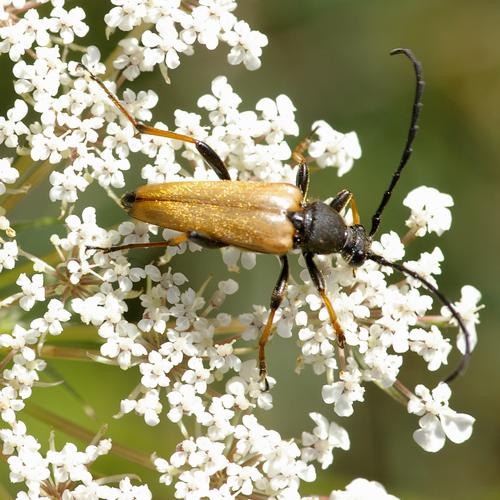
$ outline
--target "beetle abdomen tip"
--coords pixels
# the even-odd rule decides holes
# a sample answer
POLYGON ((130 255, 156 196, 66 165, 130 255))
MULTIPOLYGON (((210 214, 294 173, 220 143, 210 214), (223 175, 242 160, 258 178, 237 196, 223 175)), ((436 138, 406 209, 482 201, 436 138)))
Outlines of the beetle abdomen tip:
POLYGON ((134 203, 136 199, 136 193, 135 191, 131 191, 122 196, 121 201, 121 203, 124 209, 128 211, 132 206, 134 203))

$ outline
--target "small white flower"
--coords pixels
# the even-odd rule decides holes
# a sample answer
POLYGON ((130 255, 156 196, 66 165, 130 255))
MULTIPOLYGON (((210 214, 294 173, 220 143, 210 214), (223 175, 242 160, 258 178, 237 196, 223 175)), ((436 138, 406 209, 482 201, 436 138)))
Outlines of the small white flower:
POLYGON ((12 483, 17 483, 27 481, 33 489, 36 496, 39 496, 37 490, 40 486, 40 482, 47 480, 51 475, 51 471, 48 460, 41 455, 38 451, 27 448, 22 448, 17 455, 10 456, 7 461, 10 469, 9 478, 12 483))
POLYGON ((291 100, 285 95, 279 95, 275 101, 269 98, 262 98, 256 105, 256 109, 261 111, 267 126, 264 134, 268 143, 273 144, 279 143, 283 140, 285 135, 290 135, 297 136, 299 133, 299 128, 295 120, 295 113, 296 109, 291 100))
POLYGON ((409 193, 403 201, 404 205, 411 209, 411 217, 406 221, 406 225, 415 231, 416 236, 423 236, 428 232, 434 232, 439 236, 451 227, 451 211, 447 208, 453 206, 453 200, 451 196, 440 192, 436 189, 431 187, 420 186, 409 193))
MULTIPOLYGON (((112 494, 107 498, 124 498, 146 500, 151 500, 153 497, 151 491, 147 485, 132 485, 130 477, 126 477, 121 479, 119 484, 119 488, 115 489, 117 492, 112 494)), ((103 499, 107 497, 103 495, 103 499)))
POLYGON ((347 485, 345 491, 341 490, 335 490, 331 492, 329 499, 330 500, 398 500, 398 497, 388 494, 383 486, 379 483, 375 481, 370 481, 363 478, 357 478, 347 485))
MULTIPOLYGON (((437 283, 433 276, 441 274, 441 263, 444 259, 444 256, 441 250, 436 246, 432 252, 433 253, 425 252, 422 253, 418 261, 410 261, 406 262, 406 266, 417 273, 423 278, 427 280, 432 284, 437 287, 437 283)), ((408 282, 412 284, 412 286, 417 287, 422 285, 418 279, 414 279, 410 277, 407 277, 408 282)))
POLYGON ((143 415, 145 423, 150 426, 154 426, 160 424, 160 416, 164 406, 160 403, 158 390, 151 390, 146 393, 144 397, 138 400, 137 403, 136 411, 139 415, 143 415))
POLYGON ((78 481, 89 482, 92 477, 86 466, 88 462, 88 458, 84 452, 80 452, 73 443, 66 443, 60 452, 49 450, 47 453, 47 458, 53 469, 54 477, 57 483, 61 482, 61 483, 69 480, 74 481, 78 481))
POLYGON ((203 420, 205 410, 203 402, 200 396, 197 395, 194 386, 189 384, 183 384, 176 382, 173 387, 173 389, 167 395, 168 400, 171 408, 167 415, 168 419, 175 423, 180 421, 185 416, 193 415, 203 420))
POLYGON ((115 69, 123 71, 123 75, 127 80, 132 81, 136 79, 143 71, 152 71, 154 66, 145 64, 144 57, 144 47, 140 46, 138 40, 135 38, 127 38, 120 41, 118 45, 122 48, 122 52, 118 56, 113 62, 115 69))
POLYGON ((73 43, 75 35, 79 37, 83 37, 89 32, 89 26, 82 21, 85 19, 85 11, 80 7, 75 7, 68 11, 61 7, 55 7, 51 13, 52 19, 56 21, 54 25, 51 28, 52 31, 58 32, 63 41, 67 45, 73 43))
POLYGON ((35 351, 28 345, 34 345, 38 341, 39 335, 35 330, 27 330, 19 325, 15 325, 11 335, 5 334, 0 335, 0 346, 8 348, 13 350, 19 352, 26 361, 34 361, 36 357, 35 351))
POLYGON ((144 2, 132 0, 112 0, 112 3, 117 6, 110 10, 104 17, 105 22, 110 28, 114 28, 118 27, 120 30, 129 31, 141 23, 142 19, 147 15, 147 8, 144 2))
POLYGON ((174 24, 171 19, 165 17, 156 22, 157 33, 148 30, 143 33, 141 40, 143 44, 146 48, 144 52, 144 61, 147 66, 163 63, 170 69, 174 69, 178 67, 180 63, 178 52, 185 52, 188 46, 179 38, 179 34, 174 24))
POLYGON ((207 385, 212 379, 211 373, 209 369, 204 368, 202 358, 193 357, 189 359, 188 364, 189 369, 185 371, 182 377, 182 381, 188 384, 192 384, 198 394, 205 394, 207 389, 207 385))
POLYGON ((367 367, 363 372, 365 379, 377 381, 382 387, 387 388, 392 386, 396 380, 403 361, 402 356, 390 354, 381 345, 374 348, 368 349, 364 356, 367 367))
POLYGON ((58 335, 64 330, 60 322, 67 322, 71 317, 71 313, 64 309, 63 303, 57 299, 51 299, 47 307, 47 311, 42 318, 37 318, 31 322, 30 327, 37 330, 42 333, 48 332, 52 335, 58 335))
POLYGON ((100 351, 102 355, 116 360, 121 369, 125 370, 131 366, 134 359, 140 358, 146 355, 147 351, 140 341, 140 333, 135 325, 124 320, 120 320, 116 325, 106 322, 100 326, 98 332, 100 336, 106 339, 106 343, 100 346, 100 351))
POLYGON ((243 100, 234 92, 232 87, 228 82, 226 76, 218 76, 212 81, 211 86, 212 94, 206 94, 199 98, 197 102, 197 107, 209 110, 209 118, 213 126, 219 126, 237 120, 239 114, 237 110, 243 100))
POLYGON ((141 382, 145 387, 152 389, 158 386, 163 387, 170 385, 170 379, 169 374, 174 365, 158 351, 152 350, 148 356, 148 362, 140 363, 140 370, 142 375, 141 382))
POLYGON ((385 233, 380 237, 380 241, 374 241, 372 244, 372 250, 375 254, 380 255, 390 262, 401 260, 405 254, 405 248, 400 239, 398 234, 393 231, 388 232, 390 233, 385 233))
POLYGON ((328 468, 333 461, 333 448, 338 447, 348 451, 350 446, 350 442, 348 434, 346 430, 334 422, 329 422, 325 417, 318 413, 310 413, 309 416, 317 425, 314 429, 312 434, 305 432, 302 433, 302 459, 308 462, 315 460, 321 463, 322 469, 328 468))
POLYGON ((13 160, 12 158, 2 158, 0 161, 0 195, 4 194, 6 190, 5 184, 11 184, 15 182, 19 176, 18 170, 12 167, 11 167, 13 160))
POLYGON ((428 364, 428 371, 436 371, 443 364, 447 364, 447 358, 451 350, 451 346, 448 339, 444 339, 438 328, 434 325, 432 325, 430 331, 428 331, 418 328, 412 329, 409 335, 411 350, 421 356, 428 364))
POLYGON ((88 187, 89 183, 84 177, 76 172, 70 165, 64 169, 63 173, 54 171, 49 175, 49 180, 53 187, 50 189, 49 198, 53 201, 62 201, 68 203, 73 203, 77 201, 78 197, 78 191, 82 192, 88 187))
MULTIPOLYGON (((453 305, 461 316, 469 333, 471 338, 469 339, 471 352, 474 349, 477 343, 476 324, 479 324, 479 316, 478 311, 484 307, 483 305, 478 305, 481 298, 481 294, 475 287, 468 285, 461 288, 461 299, 453 305)), ((465 354, 465 337, 461 328, 457 337, 457 346, 461 353, 465 354)), ((449 318, 451 323, 456 324, 456 320, 451 317, 451 311, 446 307, 442 307, 441 313, 444 317, 449 318)))
MULTIPOLYGON (((94 162, 92 175, 99 183, 102 187, 106 188, 110 186, 116 188, 122 188, 125 186, 125 182, 123 172, 130 169, 130 163, 128 159, 124 158, 115 158, 112 153, 111 149, 105 149, 101 154, 99 161, 94 162)), ((126 150, 128 155, 128 146, 125 146, 126 150)))
POLYGON ((244 21, 239 21, 233 26, 233 30, 223 35, 224 39, 232 48, 228 56, 228 62, 234 66, 243 62, 246 68, 250 70, 255 70, 261 67, 261 63, 260 58, 262 54, 262 48, 268 44, 268 40, 266 36, 260 32, 251 30, 248 24, 244 21))
POLYGON ((22 296, 19 302, 20 307, 26 311, 28 311, 32 309, 36 301, 45 301, 45 289, 43 285, 43 274, 34 274, 31 280, 25 273, 21 273, 16 282, 22 289, 22 296))
POLYGON ((321 120, 313 123, 312 129, 319 138, 317 141, 311 141, 308 149, 309 153, 316 161, 320 167, 334 166, 338 168, 338 176, 342 176, 351 169, 355 160, 361 158, 361 149, 357 135, 354 131, 344 134, 333 129, 329 124, 321 120))
POLYGON ((340 381, 329 385, 324 385, 322 389, 322 397, 325 403, 330 404, 334 404, 334 410, 337 415, 342 416, 349 416, 353 414, 353 405, 354 401, 364 401, 364 393, 365 389, 360 385, 361 379, 361 373, 351 358, 348 363, 348 369, 344 371, 340 374, 340 381))
POLYGON ((250 496, 259 482, 263 479, 263 474, 258 469, 253 466, 244 466, 234 463, 229 463, 226 469, 227 477, 227 484, 231 491, 239 494, 240 495, 250 496))
POLYGON ((415 441, 426 451, 431 452, 437 452, 444 446, 446 437, 455 443, 462 443, 470 438, 475 418, 469 415, 457 413, 449 407, 448 402, 452 392, 446 383, 441 383, 431 391, 424 386, 420 384, 415 388, 415 396, 410 399, 407 406, 409 413, 413 413, 420 416, 419 423, 420 429, 414 432, 413 436, 415 441))
POLYGON ((0 246, 0 273, 4 269, 13 269, 18 256, 18 248, 17 243, 14 239, 14 241, 8 241, 4 243, 0 246))
MULTIPOLYGON (((19 136, 29 134, 29 129, 22 121, 28 113, 28 107, 24 100, 16 99, 14 107, 8 110, 6 114, 7 118, 3 117, 0 117, 0 143, 5 143, 6 147, 14 148, 18 146, 19 142, 19 136)), ((9 181, 4 178, 5 174, 4 169, 6 168, 5 163, 6 158, 5 159, 0 160, 0 180, 9 183, 9 181)), ((18 172, 14 179, 10 183, 15 181, 15 178, 19 175, 18 172)), ((9 177, 12 178, 12 171, 9 177)), ((0 188, 0 195, 1 193, 1 186, 0 188)))
POLYGON ((18 394, 16 390, 8 385, 0 389, 0 418, 6 423, 12 425, 16 420, 16 412, 20 411, 24 408, 25 404, 18 394))

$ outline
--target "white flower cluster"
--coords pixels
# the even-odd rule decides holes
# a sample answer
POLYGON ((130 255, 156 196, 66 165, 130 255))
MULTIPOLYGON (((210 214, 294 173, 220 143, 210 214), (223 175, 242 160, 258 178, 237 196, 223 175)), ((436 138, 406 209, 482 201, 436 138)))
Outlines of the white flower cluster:
MULTIPOLYGON (((178 67, 181 54, 191 55, 195 41, 213 50, 221 41, 231 46, 228 62, 256 70, 267 38, 234 16, 235 0, 115 0, 105 19, 109 31, 118 29, 133 35, 121 40, 119 57, 104 64, 96 47, 87 47, 82 58, 74 42, 89 32, 82 7, 65 8, 64 0, 52 0, 42 17, 41 2, 16 1, 0 3, 0 50, 13 60, 14 89, 20 97, 0 120, 0 143, 18 155, 0 159, 0 196, 26 196, 17 162, 30 160, 50 172, 47 198, 62 205, 66 234, 52 234, 55 268, 19 246, 2 209, 0 221, 0 271, 13 269, 20 257, 32 261, 34 272, 24 269, 12 284, 17 291, 0 302, 1 307, 17 312, 18 324, 0 335, 0 347, 10 352, 1 362, 0 417, 5 425, 0 434, 12 481, 27 487, 17 498, 38 498, 43 493, 72 498, 152 498, 148 488, 120 478, 116 487, 105 485, 88 470, 96 459, 110 450, 111 442, 104 439, 80 452, 71 442, 44 453, 21 419, 22 411, 46 367, 43 348, 69 324, 88 325, 97 331, 101 351, 96 359, 126 370, 138 365, 137 384, 120 404, 119 417, 135 411, 149 427, 166 420, 179 425, 185 435, 168 461, 157 457, 154 462, 162 483, 174 485, 176 498, 228 498, 245 497, 299 498, 299 483, 315 480, 315 463, 326 469, 333 461, 333 448, 350 449, 349 437, 344 429, 315 411, 309 415, 317 426, 299 439, 286 439, 260 423, 252 411, 273 409, 272 391, 264 390, 254 354, 243 356, 254 346, 270 311, 255 305, 253 312, 232 316, 222 310, 226 297, 238 292, 238 282, 228 277, 194 290, 187 276, 175 271, 175 254, 201 249, 192 242, 169 248, 157 262, 134 268, 124 252, 102 253, 87 248, 149 242, 158 232, 158 227, 128 220, 109 230, 99 226, 93 206, 77 212, 73 205, 92 182, 97 182, 112 199, 117 199, 113 190, 125 188, 130 153, 140 152, 150 159, 140 174, 148 183, 216 179, 191 143, 140 135, 96 83, 77 65, 80 61, 96 75, 108 74, 112 63, 120 75, 104 84, 113 92, 145 71, 178 67), (128 317, 131 302, 140 310, 139 317, 128 317)), ((454 322, 447 309, 429 319, 432 301, 415 279, 393 279, 391 270, 369 261, 354 273, 338 256, 320 256, 316 260, 325 278, 328 294, 346 335, 345 360, 340 353, 329 316, 305 268, 301 273, 302 282, 289 284, 287 297, 274 318, 277 334, 288 339, 296 330, 300 352, 296 371, 310 364, 315 374, 322 377, 322 397, 338 416, 350 416, 364 397, 365 383, 373 381, 386 390, 402 383, 397 379, 405 355, 416 352, 433 372, 446 363, 452 346, 438 328, 454 322)), ((243 101, 223 75, 212 80, 211 91, 196 102, 204 115, 177 109, 174 131, 208 143, 224 161, 232 179, 295 182, 296 171, 290 144, 301 141, 293 103, 286 95, 258 100, 254 109, 240 109, 243 101)), ((432 393, 422 386, 405 393, 409 412, 421 417, 414 438, 427 451, 436 451, 444 445, 445 436, 454 442, 466 441, 472 431, 473 418, 448 408, 449 386, 439 385, 432 393)), ((355 132, 344 134, 318 120, 304 143, 304 157, 322 167, 335 167, 339 176, 345 174, 362 154, 355 132)), ((404 201, 411 208, 410 233, 419 237, 431 231, 441 234, 451 224, 451 198, 430 188, 417 188, 404 201)), ((150 123, 158 98, 152 91, 123 90, 123 104, 134 119, 150 123)), ((331 498, 391 498, 379 484, 357 479, 343 492, 333 492, 331 498)), ((468 285, 455 306, 472 332, 478 322, 479 292, 468 285)), ((444 257, 438 248, 406 265, 434 284, 444 257)), ((373 243, 373 251, 391 261, 405 257, 404 239, 392 231, 373 243)), ((256 266, 255 254, 228 247, 221 255, 229 270, 256 266)), ((458 335, 458 348, 464 351, 464 338, 458 335)), ((162 238, 169 239, 173 232, 164 228, 162 238)), ((269 377, 271 389, 281 383, 269 377)))
POLYGON ((134 486, 128 477, 120 479, 118 487, 113 487, 100 483, 99 478, 94 479, 88 468, 101 456, 106 455, 111 450, 111 441, 107 439, 99 441, 96 445, 88 445, 84 451, 79 451, 73 443, 66 443, 61 450, 51 449, 46 454, 40 453, 40 445, 33 436, 29 435, 24 422, 20 421, 13 424, 12 429, 0 429, 0 438, 3 444, 2 453, 6 456, 10 471, 10 480, 14 483, 26 483, 28 490, 15 498, 22 499, 55 498, 60 497, 61 488, 67 496, 66 486, 72 484, 71 495, 66 498, 83 499, 117 499, 127 498, 141 500, 148 500, 153 498, 149 489, 146 485, 134 486))
POLYGON ((214 51, 221 41, 232 47, 226 60, 233 65, 243 63, 248 70, 257 70, 261 65, 262 48, 268 44, 267 37, 260 32, 252 30, 246 22, 238 19, 233 13, 238 4, 233 0, 200 0, 196 2, 183 2, 179 0, 111 0, 115 7, 104 17, 111 33, 117 28, 127 33, 144 24, 153 26, 142 33, 140 40, 136 37, 125 38, 119 43, 123 50, 122 54, 114 63, 115 68, 123 71, 125 78, 133 81, 141 72, 152 71, 156 65, 163 65, 169 69, 176 69, 180 63, 180 54, 192 55, 194 50, 193 45, 197 42, 214 51))
POLYGON ((229 411, 233 403, 214 400, 215 406, 225 411, 219 414, 218 423, 225 422, 226 429, 224 433, 209 434, 211 438, 206 437, 182 441, 169 461, 156 457, 155 466, 162 475, 160 480, 168 485, 177 477, 175 498, 205 498, 222 499, 235 498, 240 495, 247 497, 255 495, 268 498, 301 499, 298 489, 301 480, 310 482, 315 480, 315 471, 309 462, 318 460, 325 469, 333 461, 332 451, 334 447, 349 448, 349 439, 345 430, 316 413, 311 413, 311 417, 318 425, 311 434, 304 431, 302 441, 303 445, 302 452, 296 443, 282 439, 276 431, 269 430, 262 426, 252 414, 243 416, 241 424, 231 426, 230 421, 234 415, 234 411, 229 411), (226 457, 223 439, 232 435, 232 452, 230 458, 226 457))
POLYGON ((423 236, 428 232, 434 232, 440 236, 451 227, 451 211, 447 208, 453 206, 453 200, 451 196, 447 194, 441 193, 436 189, 431 187, 421 186, 407 195, 403 202, 403 204, 411 209, 411 216, 406 222, 407 226, 411 228, 415 231, 416 236, 423 236))

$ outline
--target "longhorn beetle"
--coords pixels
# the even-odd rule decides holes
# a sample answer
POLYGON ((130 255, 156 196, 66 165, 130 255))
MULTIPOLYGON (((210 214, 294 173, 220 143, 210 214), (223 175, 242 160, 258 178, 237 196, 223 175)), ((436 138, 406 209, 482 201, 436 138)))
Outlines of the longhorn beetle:
POLYGON ((461 316, 447 298, 430 282, 404 265, 391 262, 371 251, 372 240, 380 225, 381 217, 412 151, 412 146, 417 132, 424 85, 420 63, 409 49, 396 48, 390 54, 403 54, 412 62, 416 78, 416 88, 407 140, 398 166, 372 219, 371 229, 368 233, 361 223, 353 194, 348 190, 341 190, 328 205, 320 201, 308 202, 306 198, 309 181, 309 170, 302 153, 306 146, 307 139, 296 148, 294 158, 298 163, 296 184, 232 181, 224 163, 213 149, 205 143, 188 136, 150 126, 136 120, 102 82, 86 68, 80 65, 108 96, 113 103, 135 128, 138 134, 146 134, 178 140, 193 144, 206 162, 219 177, 219 181, 172 182, 142 186, 124 195, 121 202, 125 210, 135 219, 178 231, 182 234, 164 242, 131 244, 107 248, 89 247, 107 252, 134 248, 175 246, 189 239, 207 248, 219 248, 229 245, 256 252, 278 255, 283 266, 271 296, 269 316, 259 339, 259 363, 260 375, 267 389, 265 348, 271 333, 274 316, 285 295, 289 274, 288 251, 300 248, 313 283, 322 299, 337 337, 342 363, 345 335, 326 292, 324 279, 314 260, 315 255, 339 253, 353 269, 360 266, 367 260, 392 268, 417 280, 444 304, 463 331, 465 342, 465 352, 459 365, 444 381, 448 382, 463 372, 470 356, 470 335, 461 316), (348 225, 339 213, 350 203, 354 224, 348 225))

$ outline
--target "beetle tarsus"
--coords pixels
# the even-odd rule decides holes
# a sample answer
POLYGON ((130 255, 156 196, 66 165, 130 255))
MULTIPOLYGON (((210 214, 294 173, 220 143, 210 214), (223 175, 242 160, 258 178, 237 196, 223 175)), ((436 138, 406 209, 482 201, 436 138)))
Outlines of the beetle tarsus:
MULTIPOLYGON (((282 269, 274 289, 271 297, 269 314, 265 325, 259 340, 259 367, 261 379, 266 377, 267 371, 267 366, 265 358, 265 347, 271 335, 274 316, 277 310, 281 304, 285 294, 287 287, 289 275, 289 270, 288 259, 285 255, 280 257, 282 264, 282 269)), ((266 386, 269 386, 266 379, 266 386)))

